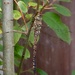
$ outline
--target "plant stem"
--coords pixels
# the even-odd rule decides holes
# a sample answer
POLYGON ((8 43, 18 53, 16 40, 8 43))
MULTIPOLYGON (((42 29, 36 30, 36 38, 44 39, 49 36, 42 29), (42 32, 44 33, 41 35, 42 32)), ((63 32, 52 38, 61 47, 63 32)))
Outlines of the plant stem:
POLYGON ((44 9, 49 3, 47 2, 42 8, 40 11, 40 13, 42 13, 44 9))
POLYGON ((22 73, 29 72, 34 68, 30 68, 30 69, 20 72, 22 73))
POLYGON ((39 11, 40 0, 37 0, 37 8, 36 9, 38 13, 39 11))
POLYGON ((42 13, 45 8, 45 7, 49 6, 49 10, 50 9, 54 9, 50 6, 54 5, 52 4, 58 0, 53 0, 50 4, 48 0, 47 0, 47 3, 45 4, 44 5, 40 11, 40 15, 42 13), (50 7, 51 7, 52 8, 50 8, 50 7))
POLYGON ((0 53, 0 59, 3 60, 3 57, 0 53))

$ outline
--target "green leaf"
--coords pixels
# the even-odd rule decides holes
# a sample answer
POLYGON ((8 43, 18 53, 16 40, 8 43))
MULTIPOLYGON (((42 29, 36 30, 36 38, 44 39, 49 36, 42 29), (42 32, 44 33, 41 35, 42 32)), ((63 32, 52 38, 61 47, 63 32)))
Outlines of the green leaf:
MULTIPOLYGON (((17 57, 18 58, 22 57, 22 53, 24 49, 24 47, 20 45, 16 44, 15 47, 15 54, 17 54, 16 58, 17 57)), ((27 48, 25 54, 24 59, 26 59, 30 58, 30 53, 28 49, 27 48)))
POLYGON ((0 65, 3 65, 3 61, 0 60, 0 65))
POLYGON ((36 71, 41 75, 48 75, 46 72, 41 69, 37 68, 36 71))
POLYGON ((14 62, 15 66, 17 66, 18 67, 20 63, 18 59, 16 58, 14 58, 14 62))
POLYGON ((58 4, 54 4, 53 6, 54 6, 56 11, 65 16, 71 16, 71 12, 70 12, 68 8, 67 10, 67 8, 63 6, 58 4))
MULTIPOLYGON (((31 24, 31 19, 30 21, 26 23, 28 27, 28 30, 30 28, 31 24)), ((26 31, 26 28, 24 24, 21 28, 23 30, 21 31, 26 31)))
POLYGON ((2 34, 2 29, 0 27, 0 34, 2 34))
MULTIPOLYGON (((34 30, 32 29, 31 33, 30 31, 29 42, 33 44, 34 44, 34 30)), ((37 43, 39 40, 39 35, 37 38, 37 43)))
POLYGON ((22 53, 24 49, 24 47, 18 44, 16 44, 15 47, 15 51, 21 58, 22 54, 22 53))
POLYGON ((32 14, 26 14, 25 17, 29 20, 32 18, 32 14))
POLYGON ((14 52, 14 56, 16 59, 20 59, 21 57, 15 50, 14 52))
POLYGON ((60 1, 67 2, 71 2, 71 0, 57 0, 60 1))
MULTIPOLYGON (((16 44, 19 40, 21 37, 22 33, 16 32, 14 32, 14 44, 16 44)), ((21 31, 21 27, 17 25, 14 27, 14 30, 21 31)))
POLYGON ((17 19, 21 18, 21 14, 18 10, 14 10, 13 13, 13 17, 15 20, 19 20, 17 19))
POLYGON ((28 49, 26 49, 25 56, 24 58, 26 59, 30 58, 30 53, 28 49))
POLYGON ((28 11, 27 5, 22 1, 18 1, 18 5, 24 14, 25 13, 28 11))
POLYGON ((73 70, 72 73, 72 75, 75 75, 75 70, 73 70))
POLYGON ((29 2, 29 6, 35 7, 36 5, 37 7, 37 3, 33 2, 29 2))
POLYGON ((2 12, 0 12, 0 19, 2 19, 2 12))
MULTIPOLYGON (((29 8, 30 6, 34 8, 32 9, 36 9, 37 7, 36 8, 37 4, 36 2, 29 2, 29 8)), ((39 10, 44 6, 40 5, 39 5, 39 10)))
POLYGON ((0 51, 3 51, 3 45, 0 44, 0 51))
POLYGON ((34 43, 34 31, 33 29, 30 33, 29 40, 33 45, 34 43))
POLYGON ((17 73, 14 74, 17 75, 17 73))
POLYGON ((0 10, 1 11, 2 11, 1 7, 0 10))
POLYGON ((32 0, 21 0, 26 4, 27 4, 32 0))
POLYGON ((2 0, 0 0, 0 6, 2 9, 2 0))
POLYGON ((61 19, 60 21, 60 16, 55 13, 51 12, 48 12, 43 15, 43 20, 50 28, 54 30, 58 37, 69 44, 70 44, 71 40, 69 29, 64 23, 62 23, 61 19))
POLYGON ((17 66, 18 67, 20 63, 19 59, 21 59, 22 55, 22 54, 24 47, 17 44, 16 44, 14 48, 14 62, 15 66, 17 66))
POLYGON ((33 46, 31 42, 28 42, 29 47, 33 48, 31 47, 33 46))

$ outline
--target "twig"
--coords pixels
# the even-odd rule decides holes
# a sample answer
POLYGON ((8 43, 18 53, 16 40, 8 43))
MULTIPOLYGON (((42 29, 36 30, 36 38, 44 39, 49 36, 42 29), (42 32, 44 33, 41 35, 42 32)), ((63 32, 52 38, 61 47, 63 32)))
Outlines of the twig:
POLYGON ((7 69, 3 68, 0 68, 1 71, 5 71, 7 69))
POLYGON ((13 30, 13 32, 25 34, 27 35, 27 32, 20 31, 16 30, 13 30))
POLYGON ((34 68, 30 68, 30 69, 23 71, 20 73, 28 72, 34 68))
POLYGON ((26 22, 26 21, 22 12, 22 11, 18 5, 17 1, 15 0, 14 1, 18 7, 19 9, 23 20, 26 28, 26 32, 28 33, 28 28, 26 22))
POLYGON ((48 5, 50 6, 54 5, 52 4, 54 3, 58 0, 54 0, 48 5))
POLYGON ((3 57, 0 53, 0 57, 2 61, 3 59, 3 57))
POLYGON ((37 0, 37 6, 36 11, 39 12, 40 0, 37 0))
POLYGON ((42 13, 45 7, 49 5, 49 4, 48 0, 46 4, 44 4, 44 5, 40 11, 40 13, 42 13))
POLYGON ((4 70, 0 68, 1 71, 5 71, 4 70))
POLYGON ((46 10, 55 9, 57 7, 51 7, 49 8, 43 8, 46 10))
POLYGON ((48 7, 50 9, 52 9, 51 5, 52 7, 53 3, 57 1, 58 0, 53 0, 50 4, 48 0, 47 0, 47 3, 45 4, 44 5, 40 11, 41 14, 45 8, 48 7))

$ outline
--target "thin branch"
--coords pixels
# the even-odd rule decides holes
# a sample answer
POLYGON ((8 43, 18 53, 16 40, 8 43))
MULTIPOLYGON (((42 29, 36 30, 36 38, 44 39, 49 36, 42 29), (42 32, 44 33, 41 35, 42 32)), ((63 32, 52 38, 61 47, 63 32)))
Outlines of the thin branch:
POLYGON ((21 73, 30 72, 30 70, 34 69, 32 68, 29 69, 21 72, 21 73))
POLYGON ((28 28, 26 22, 26 21, 22 12, 22 11, 18 5, 18 2, 15 0, 14 1, 18 7, 19 9, 23 20, 26 28, 26 32, 28 33, 28 28))
POLYGON ((0 68, 1 71, 5 71, 7 69, 3 68, 0 68))
POLYGON ((49 5, 49 2, 48 2, 45 4, 44 5, 40 11, 40 13, 42 13, 45 7, 49 5))
POLYGON ((46 9, 47 6, 49 9, 52 9, 51 5, 52 7, 53 3, 57 1, 58 0, 53 0, 50 4, 48 0, 47 0, 47 3, 45 4, 44 5, 40 11, 41 14, 45 8, 46 9))
POLYGON ((27 35, 27 32, 20 31, 16 30, 13 30, 13 32, 20 33, 27 35))
POLYGON ((48 5, 51 6, 58 0, 54 0, 48 5))
POLYGON ((0 53, 0 57, 2 61, 3 59, 3 57, 0 53))
POLYGON ((48 7, 43 9, 47 10, 54 9, 57 7, 49 7, 51 8, 48 7))
POLYGON ((1 68, 0 69, 1 71, 5 71, 1 68))
POLYGON ((39 12, 40 0, 37 0, 37 9, 36 7, 37 12, 39 12))
POLYGON ((4 69, 0 69, 2 72, 3 70, 4 69))

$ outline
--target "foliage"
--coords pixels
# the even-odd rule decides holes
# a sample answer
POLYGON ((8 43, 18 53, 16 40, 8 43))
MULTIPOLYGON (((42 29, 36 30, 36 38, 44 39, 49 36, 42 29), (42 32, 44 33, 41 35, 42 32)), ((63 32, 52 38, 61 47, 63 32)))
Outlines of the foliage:
POLYGON ((0 43, 0 51, 3 51, 3 47, 0 43))
POLYGON ((17 20, 22 17, 21 16, 21 15, 19 11, 15 10, 13 12, 13 17, 16 21, 17 20))
MULTIPOLYGON (((30 14, 29 10, 30 12, 30 7, 33 11, 37 11, 38 12, 39 10, 39 13, 43 13, 42 18, 42 19, 46 24, 46 25, 52 29, 60 39, 64 41, 69 44, 71 43, 70 31, 67 25, 64 24, 61 20, 59 14, 65 16, 69 17, 70 15, 71 17, 71 13, 68 8, 65 7, 61 5, 55 3, 56 0, 54 0, 50 3, 52 4, 48 3, 48 0, 42 0, 40 1, 44 3, 44 7, 41 3, 37 2, 37 3, 33 0, 21 0, 17 2, 18 1, 14 0, 14 4, 15 2, 16 4, 17 9, 14 9, 13 12, 13 19, 15 20, 14 29, 14 56, 15 64, 18 68, 21 61, 19 60, 21 59, 25 49, 24 60, 25 58, 25 60, 29 58, 30 58, 30 52, 28 48, 28 46, 31 47, 32 47, 32 46, 34 43, 34 29, 30 29, 32 27, 31 25, 33 24, 35 16, 36 16, 36 13, 31 12, 30 14), (25 46, 22 46, 18 43, 21 38, 25 40, 25 46), (48 8, 49 9, 51 8, 56 11, 56 13, 54 12, 46 12, 44 13, 42 12, 48 8), (21 18, 23 22, 21 23, 18 22, 18 20, 20 20, 21 18), (28 34, 26 33, 27 29, 28 31, 30 30, 30 32, 28 32, 28 34)), ((47 75, 47 73, 42 70, 38 68, 37 67, 37 72, 41 75, 47 75)), ((0 21, 2 18, 2 0, 0 0, 0 21)), ((69 0, 59 0, 57 1, 70 2, 70 0, 69 0)), ((4 50, 3 49, 2 45, 0 45, 0 51, 4 50)), ((0 33, 2 33, 2 29, 0 27, 0 33)), ((39 41, 39 38, 38 39, 39 41)))
POLYGON ((48 75, 46 72, 41 69, 38 68, 36 69, 39 74, 42 75, 48 75))
POLYGON ((57 36, 64 41, 70 44, 71 40, 70 39, 70 35, 69 28, 63 23, 62 22, 60 19, 59 15, 55 14, 57 13, 50 12, 46 12, 43 16, 43 19, 46 24, 52 29, 56 32, 57 36))
POLYGON ((72 70, 72 75, 75 75, 75 70, 72 70))
POLYGON ((18 1, 18 5, 24 14, 25 13, 28 11, 27 6, 23 1, 18 1))
POLYGON ((71 16, 71 12, 66 8, 64 6, 57 4, 52 5, 54 6, 56 11, 65 16, 71 16), (64 11, 65 11, 65 12, 64 13, 64 11))

